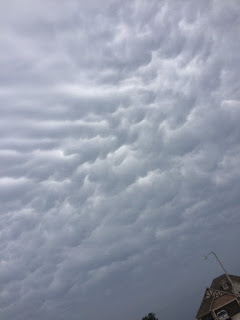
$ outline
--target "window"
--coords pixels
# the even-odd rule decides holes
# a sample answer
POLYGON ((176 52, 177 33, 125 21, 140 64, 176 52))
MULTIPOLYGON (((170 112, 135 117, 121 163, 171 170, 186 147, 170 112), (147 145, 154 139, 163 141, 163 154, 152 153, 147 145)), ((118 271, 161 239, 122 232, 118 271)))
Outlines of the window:
POLYGON ((221 285, 224 290, 227 290, 229 287, 227 281, 223 281, 222 280, 221 285))

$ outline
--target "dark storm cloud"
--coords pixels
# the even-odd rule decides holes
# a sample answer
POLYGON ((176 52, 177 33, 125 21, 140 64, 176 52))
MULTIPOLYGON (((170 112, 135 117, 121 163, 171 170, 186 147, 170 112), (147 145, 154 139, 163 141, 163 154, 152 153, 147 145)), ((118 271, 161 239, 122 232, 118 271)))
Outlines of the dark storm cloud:
POLYGON ((201 299, 202 291, 218 271, 216 265, 201 262, 201 255, 214 249, 232 266, 232 272, 239 273, 240 261, 229 253, 237 250, 239 227, 240 152, 239 45, 236 35, 240 33, 239 6, 235 1, 114 1, 91 1, 80 3, 76 1, 20 2, 12 0, 1 6, 2 47, 0 65, 1 69, 0 170, 1 231, 0 312, 2 319, 91 319, 95 318, 138 319, 152 310, 165 319, 193 318, 201 299), (185 301, 189 301, 188 309, 184 307, 185 301))

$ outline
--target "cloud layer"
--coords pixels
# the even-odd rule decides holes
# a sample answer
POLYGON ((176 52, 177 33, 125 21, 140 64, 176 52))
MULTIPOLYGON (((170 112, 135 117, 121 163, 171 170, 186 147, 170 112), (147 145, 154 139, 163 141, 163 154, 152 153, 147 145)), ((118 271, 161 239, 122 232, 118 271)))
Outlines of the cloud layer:
POLYGON ((212 277, 221 272, 213 262, 202 262, 201 255, 214 249, 224 258, 233 272, 239 273, 240 261, 232 252, 237 251, 239 235, 240 145, 239 41, 237 36, 240 32, 239 5, 236 1, 152 1, 90 1, 86 4, 72 0, 40 2, 10 0, 1 6, 2 49, 0 55, 1 110, 0 129, 0 189, 1 215, 0 314, 2 319, 110 319, 139 319, 150 311, 155 311, 160 319, 193 318, 200 302, 202 291, 212 277))

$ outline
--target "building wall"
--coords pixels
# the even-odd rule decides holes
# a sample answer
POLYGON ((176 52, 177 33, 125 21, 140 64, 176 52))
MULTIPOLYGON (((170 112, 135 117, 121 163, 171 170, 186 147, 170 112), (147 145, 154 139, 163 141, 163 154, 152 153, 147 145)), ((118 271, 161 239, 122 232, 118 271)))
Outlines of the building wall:
POLYGON ((215 310, 236 299, 236 297, 231 295, 225 294, 214 301, 212 306, 212 310, 215 310))
POLYGON ((210 314, 212 313, 209 314, 202 317, 201 316, 201 320, 214 320, 213 316, 210 314))
POLYGON ((240 291, 240 283, 235 281, 233 281, 233 283, 235 287, 238 291, 239 293, 240 291))
POLYGON ((227 310, 228 315, 231 317, 235 315, 239 312, 240 312, 240 307, 237 301, 236 300, 232 302, 231 302, 224 306, 216 310, 215 311, 216 314, 220 311, 224 309, 226 312, 227 310))

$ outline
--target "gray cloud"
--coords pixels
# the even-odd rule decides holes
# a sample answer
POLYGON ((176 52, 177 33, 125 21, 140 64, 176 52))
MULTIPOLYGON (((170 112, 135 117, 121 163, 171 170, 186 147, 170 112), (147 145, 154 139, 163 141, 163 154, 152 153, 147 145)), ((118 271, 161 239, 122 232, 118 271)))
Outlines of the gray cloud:
POLYGON ((232 272, 239 274, 240 260, 231 253, 237 250, 239 227, 240 152, 239 43, 236 37, 240 30, 239 5, 234 1, 141 1, 89 1, 85 4, 74 1, 51 1, 47 3, 11 0, 1 6, 2 45, 0 64, 1 69, 0 82, 1 115, 0 124, 0 198, 1 204, 0 237, 1 258, 0 273, 0 314, 2 319, 92 319, 97 317, 108 319, 139 319, 150 311, 156 312, 160 319, 194 318, 204 288, 220 271, 213 261, 203 262, 201 256, 211 250, 216 250, 232 272))

